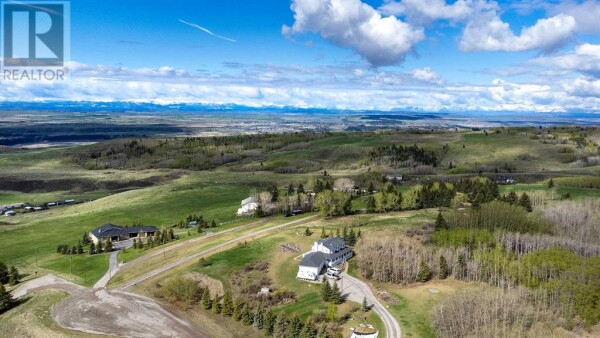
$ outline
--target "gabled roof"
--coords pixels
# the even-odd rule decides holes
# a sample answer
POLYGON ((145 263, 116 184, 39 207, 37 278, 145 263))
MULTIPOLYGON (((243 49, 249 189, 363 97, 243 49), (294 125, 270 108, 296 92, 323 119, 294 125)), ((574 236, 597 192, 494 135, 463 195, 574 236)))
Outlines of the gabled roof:
POLYGON ((126 227, 107 223, 91 231, 92 234, 97 238, 105 238, 118 236, 142 232, 156 232, 156 226, 140 226, 126 227))
POLYGON ((252 203, 257 203, 257 202, 256 198, 252 196, 253 197, 249 197, 243 200, 242 200, 241 204, 242 206, 252 203))
POLYGON ((331 250, 333 250, 339 247, 344 247, 345 243, 341 238, 337 237, 332 237, 323 239, 317 241, 317 243, 321 244, 331 250))
POLYGON ((322 265, 325 261, 326 256, 324 253, 320 252, 310 252, 304 256, 299 264, 300 266, 313 267, 321 267, 322 265))

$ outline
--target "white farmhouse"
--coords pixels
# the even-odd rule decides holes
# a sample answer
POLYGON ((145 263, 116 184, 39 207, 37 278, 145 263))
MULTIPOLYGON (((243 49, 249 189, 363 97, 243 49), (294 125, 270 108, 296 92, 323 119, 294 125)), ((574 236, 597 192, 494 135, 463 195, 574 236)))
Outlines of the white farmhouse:
POLYGON ((315 241, 310 251, 304 254, 299 266, 297 277, 298 279, 313 280, 311 281, 317 280, 322 270, 326 267, 333 267, 343 263, 347 260, 352 257, 352 249, 345 246, 345 242, 340 237, 332 237, 315 241))
POLYGON ((250 197, 245 199, 241 201, 241 206, 237 211, 237 216, 253 214, 256 209, 257 209, 259 205, 257 199, 254 197, 250 197))

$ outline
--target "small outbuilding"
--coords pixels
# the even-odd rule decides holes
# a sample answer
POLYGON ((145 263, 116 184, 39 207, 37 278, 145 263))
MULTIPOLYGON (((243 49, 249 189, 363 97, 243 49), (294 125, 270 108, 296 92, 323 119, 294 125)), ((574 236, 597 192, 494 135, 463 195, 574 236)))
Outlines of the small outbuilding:
POLYGON ((238 216, 247 215, 253 214, 258 207, 259 206, 258 201, 255 197, 249 197, 241 201, 241 207, 237 210, 237 214, 238 216))

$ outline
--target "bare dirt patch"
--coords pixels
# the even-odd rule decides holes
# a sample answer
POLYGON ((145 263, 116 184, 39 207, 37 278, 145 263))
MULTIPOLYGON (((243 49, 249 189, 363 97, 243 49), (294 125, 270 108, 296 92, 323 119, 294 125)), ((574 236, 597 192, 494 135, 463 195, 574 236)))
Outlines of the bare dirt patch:
POLYGON ((284 243, 279 246, 279 250, 284 253, 296 253, 300 251, 300 245, 296 243, 284 243))
POLYGON ((188 278, 200 284, 204 287, 208 287, 211 295, 215 295, 222 296, 224 295, 224 290, 223 283, 216 279, 210 277, 202 273, 196 272, 190 272, 183 275, 184 278, 188 278))

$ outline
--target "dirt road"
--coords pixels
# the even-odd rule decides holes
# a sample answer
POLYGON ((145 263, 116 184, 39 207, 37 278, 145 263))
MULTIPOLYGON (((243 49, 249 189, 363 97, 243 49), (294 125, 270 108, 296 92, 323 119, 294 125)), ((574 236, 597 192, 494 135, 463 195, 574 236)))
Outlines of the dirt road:
POLYGON ((400 326, 398 322, 384 306, 379 301, 375 296, 367 284, 345 273, 341 273, 341 280, 337 282, 343 296, 350 300, 361 304, 364 298, 366 297, 368 303, 373 311, 381 318, 386 328, 386 338, 401 338, 402 335, 400 326))
POLYGON ((52 317, 61 326, 73 330, 90 333, 114 335, 125 337, 180 337, 184 338, 193 337, 210 337, 205 332, 166 310, 153 300, 148 298, 133 294, 101 288, 97 289, 86 288, 69 282, 51 275, 48 275, 28 282, 19 287, 13 294, 17 297, 22 297, 33 292, 43 290, 61 290, 70 293, 69 297, 52 308, 52 317))

